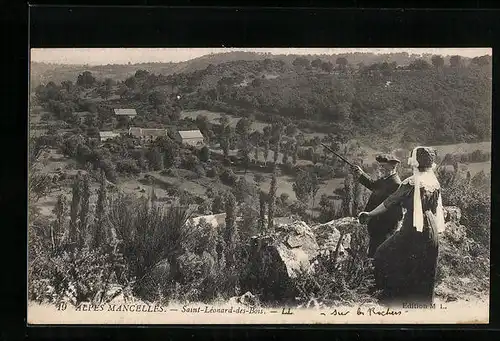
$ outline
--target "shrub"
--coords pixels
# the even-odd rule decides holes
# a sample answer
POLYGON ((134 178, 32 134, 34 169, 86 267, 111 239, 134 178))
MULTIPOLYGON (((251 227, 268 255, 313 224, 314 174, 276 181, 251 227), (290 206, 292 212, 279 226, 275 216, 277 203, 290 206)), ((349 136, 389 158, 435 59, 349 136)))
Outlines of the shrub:
POLYGON ((234 173, 230 168, 224 168, 220 176, 220 180, 225 184, 229 186, 234 186, 237 180, 237 177, 234 173))
POLYGON ((129 159, 125 159, 123 160, 118 160, 116 163, 116 169, 119 173, 123 173, 130 174, 138 175, 141 171, 135 160, 129 159))
POLYGON ((103 170, 105 173, 107 179, 111 182, 116 183, 117 179, 117 176, 115 166, 110 159, 104 159, 99 162, 99 168, 103 170))
POLYGON ((443 188, 443 204, 457 206, 462 210, 462 217, 460 223, 466 227, 468 235, 474 240, 480 243, 485 249, 489 250, 490 240, 490 220, 491 216, 490 181, 490 177, 485 175, 481 180, 478 175, 469 182, 458 175, 453 182, 447 187, 443 188))
POLYGON ((214 178, 218 176, 218 171, 217 167, 211 166, 213 167, 208 168, 206 172, 206 175, 211 178, 214 178))

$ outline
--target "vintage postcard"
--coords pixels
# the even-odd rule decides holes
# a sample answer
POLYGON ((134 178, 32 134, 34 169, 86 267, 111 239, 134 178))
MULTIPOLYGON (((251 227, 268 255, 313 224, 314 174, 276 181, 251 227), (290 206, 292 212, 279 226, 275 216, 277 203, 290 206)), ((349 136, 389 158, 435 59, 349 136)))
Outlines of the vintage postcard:
POLYGON ((489 322, 492 77, 492 48, 316 48, 245 48, 83 49, 31 49, 29 130, 28 324, 458 324, 485 324, 489 322))

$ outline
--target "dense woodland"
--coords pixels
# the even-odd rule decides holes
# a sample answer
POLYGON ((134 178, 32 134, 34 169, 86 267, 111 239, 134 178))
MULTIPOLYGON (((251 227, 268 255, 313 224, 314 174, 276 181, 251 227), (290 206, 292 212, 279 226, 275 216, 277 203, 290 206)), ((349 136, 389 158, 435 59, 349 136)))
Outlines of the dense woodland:
POLYGON ((146 120, 154 120, 164 124, 175 123, 178 109, 209 109, 239 116, 251 116, 266 123, 281 119, 295 123, 299 128, 374 141, 392 142, 395 146, 415 142, 430 144, 447 144, 488 140, 491 132, 491 58, 487 56, 473 59, 465 66, 457 55, 450 59, 447 65, 442 57, 435 56, 430 63, 422 59, 418 59, 405 66, 385 62, 368 65, 350 65, 346 58, 337 58, 336 63, 319 59, 310 60, 304 57, 297 57, 290 63, 277 59, 267 59, 255 61, 237 61, 214 65, 193 72, 164 75, 152 74, 144 70, 139 70, 132 76, 119 83, 113 92, 113 79, 96 80, 90 72, 83 72, 76 82, 65 81, 59 86, 66 90, 60 93, 56 90, 58 86, 51 82, 37 88, 38 96, 43 103, 50 101, 51 111, 60 112, 63 116, 75 110, 99 112, 100 124, 111 118, 111 107, 118 105, 138 108, 139 114, 146 120), (72 87, 91 88, 104 98, 98 105, 79 99, 72 87), (114 92, 120 97, 106 100, 114 92), (182 97, 176 101, 177 93, 182 97))

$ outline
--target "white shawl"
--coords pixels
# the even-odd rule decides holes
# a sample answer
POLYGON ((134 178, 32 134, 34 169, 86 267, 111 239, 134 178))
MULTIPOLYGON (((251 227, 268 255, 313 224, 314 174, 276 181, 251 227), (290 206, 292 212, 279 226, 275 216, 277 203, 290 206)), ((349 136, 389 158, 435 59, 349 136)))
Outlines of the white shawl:
MULTIPOLYGON (((423 172, 418 170, 419 164, 416 157, 418 148, 424 148, 419 146, 419 147, 414 148, 408 161, 408 163, 413 169, 413 175, 411 178, 407 179, 409 183, 414 185, 413 210, 413 223, 417 231, 422 232, 423 230, 423 213, 420 192, 420 188, 425 188, 426 190, 433 191, 439 189, 440 185, 434 173, 435 164, 433 164, 432 168, 423 172)), ((438 233, 442 232, 445 228, 444 213, 442 202, 441 194, 438 195, 438 206, 436 212, 436 224, 438 228, 438 233)))

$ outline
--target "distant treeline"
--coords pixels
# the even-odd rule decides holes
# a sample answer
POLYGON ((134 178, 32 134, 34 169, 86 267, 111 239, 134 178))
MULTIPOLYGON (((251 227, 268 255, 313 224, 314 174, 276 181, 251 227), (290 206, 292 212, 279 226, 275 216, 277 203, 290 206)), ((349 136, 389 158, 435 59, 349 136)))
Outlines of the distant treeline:
POLYGON ((112 108, 117 106, 137 108, 139 116, 136 120, 143 125, 151 123, 165 125, 179 123, 179 110, 204 109, 224 112, 242 117, 252 117, 264 122, 288 124, 292 122, 301 129, 346 137, 359 136, 373 141, 383 139, 395 145, 418 143, 436 144, 485 141, 491 136, 491 56, 486 56, 473 59, 467 65, 458 57, 450 58, 447 65, 443 57, 433 56, 430 63, 423 59, 417 59, 404 66, 385 62, 368 65, 361 64, 353 65, 343 56, 334 61, 297 57, 290 63, 275 58, 250 61, 240 60, 214 65, 188 73, 178 73, 170 75, 156 75, 140 69, 132 76, 118 83, 108 78, 100 82, 91 72, 84 72, 77 77, 76 82, 66 81, 58 85, 53 82, 35 88, 37 100, 48 110, 56 113, 59 119, 67 120, 75 110, 96 112, 100 123, 112 121, 112 108), (101 100, 96 102, 83 97, 84 91, 101 100))
POLYGON ((469 163, 486 162, 491 160, 491 152, 484 152, 480 150, 476 150, 468 153, 456 153, 452 154, 450 153, 446 154, 443 160, 443 164, 453 164, 457 162, 460 163, 469 163))

